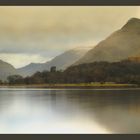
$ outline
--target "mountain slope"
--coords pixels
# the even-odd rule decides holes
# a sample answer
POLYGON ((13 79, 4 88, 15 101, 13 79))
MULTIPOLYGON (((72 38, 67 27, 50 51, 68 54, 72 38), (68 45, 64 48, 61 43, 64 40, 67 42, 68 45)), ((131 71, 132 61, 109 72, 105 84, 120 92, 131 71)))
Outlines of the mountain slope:
POLYGON ((30 64, 24 67, 17 69, 19 75, 24 76, 29 76, 36 72, 41 70, 45 63, 44 64, 40 63, 30 63, 30 64))
POLYGON ((102 41, 98 44, 95 47, 85 54, 85 56, 83 57, 78 61, 74 64, 76 65, 84 63, 89 63, 97 61, 107 61, 112 62, 119 61, 125 59, 129 57, 138 56, 140 56, 140 19, 134 18, 132 18, 119 30, 110 35, 108 38, 102 41))
POLYGON ((0 80, 5 81, 6 81, 8 76, 10 75, 14 75, 18 73, 17 72, 15 68, 10 64, 1 60, 0 61, 0 80))
POLYGON ((44 63, 32 63, 26 66, 19 69, 18 68, 18 73, 23 76, 29 76, 33 74, 38 71, 51 70, 49 69, 53 66, 56 66, 57 70, 61 70, 59 69, 63 70, 77 61, 83 56, 84 56, 84 54, 91 48, 84 48, 80 47, 82 48, 78 48, 67 51, 60 55, 55 57, 55 58, 48 62, 44 63))

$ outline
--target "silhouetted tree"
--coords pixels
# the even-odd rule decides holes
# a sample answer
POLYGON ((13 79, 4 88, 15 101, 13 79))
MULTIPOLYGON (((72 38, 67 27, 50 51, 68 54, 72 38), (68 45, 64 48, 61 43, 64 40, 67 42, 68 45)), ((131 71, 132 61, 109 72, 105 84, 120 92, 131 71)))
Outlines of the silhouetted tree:
POLYGON ((9 84, 23 84, 24 82, 24 80, 22 76, 18 75, 11 75, 10 77, 9 75, 7 79, 9 84))
POLYGON ((82 64, 74 66, 72 66, 63 71, 57 71, 55 66, 51 67, 50 71, 37 72, 33 75, 29 77, 23 78, 22 77, 18 75, 10 76, 8 78, 9 83, 12 84, 19 84, 23 83, 28 84, 38 84, 47 83, 51 84, 60 83, 85 83, 98 82, 102 83, 107 82, 124 83, 135 84, 139 84, 140 86, 140 63, 136 62, 128 61, 124 61, 120 62, 115 62, 111 63, 107 62, 97 62, 86 64, 82 64))
POLYGON ((56 72, 56 66, 52 66, 50 69, 50 72, 56 72))

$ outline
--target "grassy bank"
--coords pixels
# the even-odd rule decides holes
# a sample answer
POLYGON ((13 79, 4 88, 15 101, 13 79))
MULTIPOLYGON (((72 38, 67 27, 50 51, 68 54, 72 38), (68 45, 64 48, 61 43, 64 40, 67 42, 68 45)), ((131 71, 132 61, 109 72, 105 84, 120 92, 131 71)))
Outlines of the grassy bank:
POLYGON ((140 86, 133 84, 124 84, 108 83, 103 83, 105 84, 97 83, 81 83, 77 84, 40 84, 24 85, 1 85, 0 87, 4 88, 3 87, 18 88, 135 88, 140 86))

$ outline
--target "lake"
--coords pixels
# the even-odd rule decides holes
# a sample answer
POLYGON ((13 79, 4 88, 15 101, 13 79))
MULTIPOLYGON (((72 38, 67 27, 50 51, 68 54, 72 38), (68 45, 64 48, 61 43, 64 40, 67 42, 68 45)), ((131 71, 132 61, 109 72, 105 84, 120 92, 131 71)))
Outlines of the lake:
POLYGON ((0 88, 0 133, 94 133, 140 133, 140 89, 93 89, 95 90, 87 89, 83 90, 77 89, 69 89, 64 90, 60 89, 20 89, 0 88))

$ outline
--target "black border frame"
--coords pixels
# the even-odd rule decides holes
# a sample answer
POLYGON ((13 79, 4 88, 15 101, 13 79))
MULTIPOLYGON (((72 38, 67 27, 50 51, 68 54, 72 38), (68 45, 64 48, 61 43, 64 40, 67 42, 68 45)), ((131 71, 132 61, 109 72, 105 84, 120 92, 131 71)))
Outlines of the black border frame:
POLYGON ((117 6, 135 6, 140 5, 140 0, 0 0, 0 5, 7 6, 46 6, 44 5, 53 6, 93 6, 91 5, 100 6, 114 6, 112 5, 117 6))
POLYGON ((51 139, 56 140, 138 140, 140 139, 140 135, 138 134, 1 134, 0 137, 1 140, 8 140, 6 139, 13 140, 53 140, 51 139))

